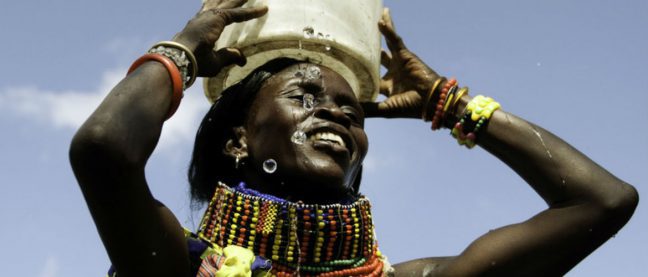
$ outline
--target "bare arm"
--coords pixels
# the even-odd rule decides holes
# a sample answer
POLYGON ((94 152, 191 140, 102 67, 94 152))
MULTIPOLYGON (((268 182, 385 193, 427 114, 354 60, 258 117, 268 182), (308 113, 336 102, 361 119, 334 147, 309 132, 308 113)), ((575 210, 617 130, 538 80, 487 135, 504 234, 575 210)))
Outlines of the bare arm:
MULTIPOLYGON (((73 139, 70 150, 70 158, 73 169, 105 247, 112 262, 121 276, 185 276, 189 274, 189 260, 186 245, 181 226, 169 210, 153 198, 146 181, 144 167, 158 141, 163 123, 171 101, 171 80, 165 66, 156 62, 146 62, 119 83, 109 94, 78 131, 73 139)), ((265 14, 266 8, 237 8, 246 1, 214 1, 205 2, 202 10, 189 22, 183 31, 176 36, 175 40, 184 44, 197 55, 200 76, 209 76, 218 72, 223 66, 244 60, 237 51, 226 50, 214 53, 211 49, 223 28, 228 24, 254 18, 265 14)))
MULTIPOLYGON (((563 275, 618 231, 629 219, 637 205, 638 197, 634 188, 620 180, 559 138, 547 131, 524 120, 500 110, 495 112, 488 127, 480 133, 479 145, 497 157, 519 174, 548 203, 548 208, 524 222, 500 228, 487 233, 475 241, 458 257, 420 259, 395 266, 397 275, 466 276, 481 275, 504 276, 552 276, 563 275)), ((382 88, 388 98, 380 103, 365 104, 366 113, 370 116, 420 118, 423 100, 431 85, 431 80, 439 77, 405 47, 401 39, 393 30, 393 26, 387 12, 380 26, 392 54, 383 54, 383 63, 388 69, 382 88)), ((457 118, 470 97, 464 97, 453 116, 457 118)))
POLYGON ((496 112, 485 133, 481 134, 480 145, 503 161, 531 185, 548 204, 548 208, 524 222, 500 228, 486 234, 475 241, 460 255, 439 268, 440 275, 481 275, 556 276, 563 275, 617 232, 631 217, 637 204, 638 198, 636 190, 611 174, 584 155, 551 133, 541 128, 514 116, 501 111, 496 112))

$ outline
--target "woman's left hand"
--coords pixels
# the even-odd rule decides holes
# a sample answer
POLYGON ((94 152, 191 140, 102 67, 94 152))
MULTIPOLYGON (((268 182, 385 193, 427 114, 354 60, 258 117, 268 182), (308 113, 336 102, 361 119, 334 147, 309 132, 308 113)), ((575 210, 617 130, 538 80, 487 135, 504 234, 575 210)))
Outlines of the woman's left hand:
POLYGON ((382 18, 379 23, 379 28, 386 41, 390 54, 383 50, 381 54, 381 63, 388 70, 381 80, 380 89, 380 93, 388 98, 381 102, 366 102, 362 103, 366 117, 385 117, 392 118, 396 117, 409 118, 421 118, 424 103, 434 83, 440 76, 423 62, 413 53, 407 49, 401 37, 396 33, 392 19, 388 9, 385 8, 382 18))

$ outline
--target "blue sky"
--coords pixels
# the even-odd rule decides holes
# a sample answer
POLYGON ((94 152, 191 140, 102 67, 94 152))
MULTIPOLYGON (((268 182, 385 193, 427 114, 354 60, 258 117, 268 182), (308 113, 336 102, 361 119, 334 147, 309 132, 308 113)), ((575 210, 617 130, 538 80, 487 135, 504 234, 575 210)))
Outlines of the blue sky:
MULTIPOLYGON (((95 0, 37 1, 8 1, 0 10, 0 28, 2 63, 0 70, 0 174, 4 184, 0 188, 0 261, 0 276, 103 276, 109 262, 70 169, 66 154, 71 136, 104 95, 125 73, 126 68, 154 42, 171 38, 198 9, 201 1, 142 0, 136 1, 101 1, 95 0)), ((385 4, 391 7, 395 23, 410 48, 442 75, 453 76, 476 93, 488 94, 500 101, 505 109, 553 131, 616 175, 645 192, 648 180, 648 108, 648 38, 644 29, 648 24, 648 1, 445 1, 385 0, 385 4)), ((456 255, 474 239, 492 228, 525 220, 545 207, 541 199, 507 167, 481 149, 468 151, 457 146, 446 131, 430 132, 428 124, 415 120, 369 120, 366 127, 370 140, 370 151, 366 161, 362 189, 373 201, 378 236, 382 250, 394 263, 418 257, 456 255)), ((168 205, 185 225, 191 228, 202 213, 190 210, 185 175, 197 123, 208 107, 199 85, 189 89, 178 113, 165 126, 160 143, 146 170, 154 195, 168 205)), ((568 274, 572 276, 641 276, 648 272, 648 257, 644 249, 648 242, 648 213, 642 202, 626 227, 568 274)))

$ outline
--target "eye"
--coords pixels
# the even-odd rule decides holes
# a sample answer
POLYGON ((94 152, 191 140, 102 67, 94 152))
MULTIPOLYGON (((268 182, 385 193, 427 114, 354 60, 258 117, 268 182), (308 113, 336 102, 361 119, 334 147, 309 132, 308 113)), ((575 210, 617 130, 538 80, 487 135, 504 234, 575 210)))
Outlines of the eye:
POLYGON ((357 124, 361 124, 362 122, 360 121, 362 121, 359 115, 359 114, 354 108, 350 107, 345 107, 344 106, 343 111, 348 118, 352 120, 351 121, 357 124))
POLYGON ((295 88, 293 89, 292 89, 283 93, 283 96, 292 100, 302 103, 304 99, 304 94, 305 94, 303 90, 299 88, 295 88))

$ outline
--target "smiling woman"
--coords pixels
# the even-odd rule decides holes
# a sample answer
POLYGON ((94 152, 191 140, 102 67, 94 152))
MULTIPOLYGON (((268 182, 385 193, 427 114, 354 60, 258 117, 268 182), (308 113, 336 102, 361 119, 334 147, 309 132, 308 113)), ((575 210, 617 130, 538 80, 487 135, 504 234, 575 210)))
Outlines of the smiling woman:
POLYGON ((155 147, 165 120, 171 116, 180 103, 182 92, 198 77, 216 76, 224 67, 246 62, 240 51, 226 47, 213 53, 211 49, 226 25, 264 16, 266 7, 241 7, 245 1, 207 0, 200 11, 172 41, 158 43, 132 66, 129 75, 116 86, 75 135, 70 152, 72 166, 114 268, 109 273, 114 276, 369 276, 392 275, 468 276, 477 275, 508 276, 552 276, 564 274, 618 231, 630 219, 639 198, 633 187, 615 177, 559 138, 542 128, 506 112, 491 98, 471 95, 456 80, 441 77, 407 49, 394 28, 387 10, 378 25, 391 51, 382 53, 382 64, 387 70, 379 90, 387 98, 381 102, 359 102, 351 86, 341 74, 322 65, 279 58, 259 67, 240 82, 225 90, 204 118, 197 135, 189 177, 194 198, 208 203, 199 228, 194 232, 183 229, 172 213, 152 196, 145 177, 145 165, 155 147), (419 118, 432 122, 432 130, 448 128, 461 145, 483 147, 519 174, 548 203, 548 208, 526 221, 494 230, 480 237, 457 256, 420 259, 391 266, 377 247, 369 201, 359 193, 361 168, 369 144, 363 127, 365 117, 419 118))

